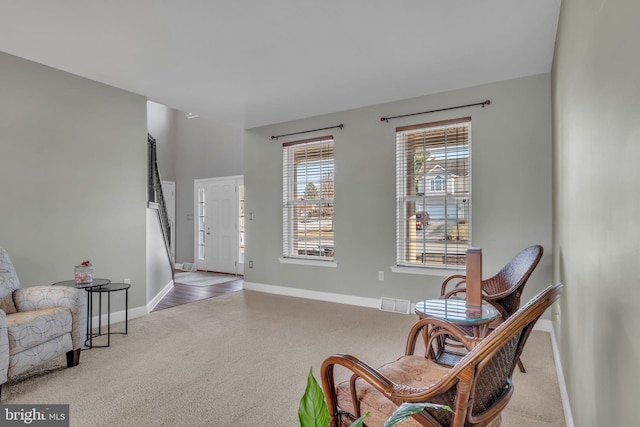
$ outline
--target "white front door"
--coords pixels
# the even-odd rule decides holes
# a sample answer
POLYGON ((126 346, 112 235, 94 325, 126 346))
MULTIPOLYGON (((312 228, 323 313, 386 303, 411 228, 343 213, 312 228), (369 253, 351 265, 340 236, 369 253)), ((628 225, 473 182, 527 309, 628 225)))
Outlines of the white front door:
POLYGON ((195 195, 197 219, 196 224, 196 269, 201 270, 235 274, 239 273, 238 260, 240 242, 239 233, 239 188, 243 179, 236 177, 227 177, 218 179, 196 180, 195 189, 195 195))

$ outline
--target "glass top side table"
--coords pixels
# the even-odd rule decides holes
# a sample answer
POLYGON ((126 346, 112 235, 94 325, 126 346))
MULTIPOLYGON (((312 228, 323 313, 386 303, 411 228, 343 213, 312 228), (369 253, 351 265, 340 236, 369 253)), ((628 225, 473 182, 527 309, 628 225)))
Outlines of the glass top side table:
POLYGON ((127 283, 112 283, 110 279, 94 278, 91 283, 81 284, 77 284, 75 280, 67 280, 54 283, 51 286, 65 286, 83 289, 87 292, 87 327, 85 345, 88 348, 105 347, 110 347, 110 335, 115 333, 128 335, 128 291, 131 285, 127 283), (125 290, 125 332, 111 332, 110 326, 111 302, 111 293, 125 290), (107 293, 107 329, 106 333, 102 333, 102 294, 107 293), (94 332, 93 322, 94 302, 94 294, 98 295, 97 307, 98 305, 97 315, 98 319, 97 332, 94 332), (93 343, 94 339, 101 336, 107 336, 107 343, 104 345, 98 345, 93 343))
MULTIPOLYGON (((416 303, 415 312, 420 319, 433 318, 448 321, 468 331, 475 339, 483 339, 487 334, 489 324, 498 317, 498 311, 491 305, 483 301, 481 310, 469 310, 466 305, 466 300, 457 298, 441 298, 439 299, 426 300, 416 303)), ((427 350, 438 363, 449 366, 454 366, 465 354, 464 348, 459 341, 453 339, 449 336, 438 335, 438 327, 430 327, 425 332, 425 343, 427 350), (432 346, 427 345, 430 336, 438 336, 432 346)))
POLYGON ((91 287, 88 291, 92 296, 97 293, 99 301, 98 327, 97 332, 93 332, 87 336, 87 345, 89 348, 100 347, 110 347, 110 336, 113 334, 128 334, 128 291, 131 286, 129 283, 109 283, 104 285, 91 287), (124 332, 112 332, 110 328, 111 324, 110 316, 111 312, 111 294, 114 292, 122 291, 125 290, 125 328, 124 332), (103 292, 107 294, 107 329, 106 333, 102 333, 101 316, 101 301, 103 292), (93 344, 93 340, 101 336, 107 336, 107 343, 104 345, 99 345, 93 344))
POLYGON ((498 312, 493 306, 483 301, 482 306, 480 311, 468 310, 464 299, 449 298, 445 299, 434 299, 421 301, 416 304, 415 312, 420 318, 429 317, 433 317, 449 321, 462 326, 477 326, 489 323, 497 318, 498 312))
POLYGON ((62 286, 75 287, 81 289, 86 289, 106 285, 112 282, 110 281, 112 280, 99 278, 95 278, 91 283, 78 284, 75 280, 68 280, 57 282, 52 284, 52 286, 62 286))

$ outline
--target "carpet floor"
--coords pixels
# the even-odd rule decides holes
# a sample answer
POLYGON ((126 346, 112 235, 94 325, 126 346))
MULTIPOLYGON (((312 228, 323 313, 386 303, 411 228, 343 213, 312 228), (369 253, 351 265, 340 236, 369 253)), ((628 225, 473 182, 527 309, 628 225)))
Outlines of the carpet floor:
MULTIPOLYGON (((246 291, 234 293, 162 310, 129 321, 129 335, 112 335, 110 347, 82 351, 80 366, 66 369, 63 357, 49 365, 46 371, 14 379, 2 386, 2 404, 70 404, 70 426, 275 426, 299 426, 297 411, 310 367, 319 381, 320 364, 327 356, 339 352, 350 353, 376 366, 395 359, 404 352, 406 335, 416 316, 384 312, 374 309, 246 291)), ((531 427, 565 426, 549 334, 534 330, 522 356, 528 374, 514 373, 515 394, 503 414, 503 426, 531 427)))

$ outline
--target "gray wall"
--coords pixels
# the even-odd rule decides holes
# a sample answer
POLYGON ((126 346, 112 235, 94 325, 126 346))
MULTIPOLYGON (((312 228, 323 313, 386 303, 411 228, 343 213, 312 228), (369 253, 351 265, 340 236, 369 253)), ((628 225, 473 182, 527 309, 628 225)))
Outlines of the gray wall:
POLYGON ((216 121, 200 117, 188 120, 182 112, 175 118, 177 146, 175 159, 176 185, 176 263, 194 262, 194 180, 199 179, 239 175, 243 175, 243 147, 242 142, 243 130, 216 121))
POLYGON ((553 68, 554 170, 554 277, 565 285, 557 327, 566 383, 576 426, 629 426, 638 424, 637 410, 634 405, 640 373, 640 343, 638 332, 638 302, 640 298, 638 263, 640 256, 640 204, 638 197, 640 146, 640 57, 638 53, 640 2, 633 0, 616 0, 605 2, 589 0, 563 0, 553 68))
POLYGON ((147 121, 148 131, 156 141, 157 161, 162 180, 172 181, 176 182, 176 162, 175 160, 177 148, 177 122, 181 113, 179 111, 158 103, 147 101, 147 121))
POLYGON ((73 278, 73 266, 87 258, 93 263, 96 277, 106 277, 116 281, 131 277, 130 307, 146 304, 145 234, 146 214, 146 98, 6 54, 0 54, 0 244, 6 248, 16 268, 23 287, 47 284, 73 278))
POLYGON ((147 254, 147 262, 146 266, 147 280, 147 303, 154 299, 173 279, 173 274, 165 246, 158 210, 149 208, 147 211, 147 226, 146 230, 147 234, 147 242, 146 246, 147 254))
POLYGON ((242 175, 243 171, 242 154, 242 143, 243 133, 241 129, 201 117, 186 120, 185 113, 160 104, 148 101, 148 131, 156 139, 158 162, 162 180, 176 181, 176 263, 194 262, 194 180, 198 179, 242 175))
POLYGON ((373 298, 388 297, 417 300, 438 296, 443 274, 421 275, 390 272, 395 261, 395 127, 472 115, 473 207, 473 244, 482 247, 485 276, 494 273, 518 251, 532 244, 542 244, 546 252, 525 290, 525 301, 551 282, 552 200, 552 167, 550 96, 550 74, 544 74, 492 84, 248 130, 244 142, 246 212, 253 212, 255 220, 246 222, 246 260, 254 260, 254 269, 245 268, 245 281, 255 283, 373 298), (335 136, 335 224, 336 268, 281 264, 278 260, 282 253, 282 153, 281 142, 330 134, 335 136), (491 105, 485 108, 475 107, 395 120, 388 123, 380 122, 380 116, 398 115, 478 102, 491 99, 491 105), (269 136, 337 125, 345 124, 344 130, 335 129, 275 140, 269 136), (385 271, 385 281, 378 281, 377 271, 385 271))

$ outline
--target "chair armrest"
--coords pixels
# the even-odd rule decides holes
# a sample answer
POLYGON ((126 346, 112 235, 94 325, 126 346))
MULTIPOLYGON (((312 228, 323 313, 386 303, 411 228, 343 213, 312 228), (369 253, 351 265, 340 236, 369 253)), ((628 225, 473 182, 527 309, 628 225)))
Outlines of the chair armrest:
MULTIPOLYGON (((495 300, 494 295, 487 295, 483 290, 481 297, 483 301, 489 304, 495 308, 503 319, 509 318, 509 313, 498 303, 495 300)), ((466 299, 466 289, 467 288, 461 287, 460 288, 456 288, 444 294, 444 298, 448 298, 455 297, 466 299), (465 294, 461 296, 460 294, 465 294)))
POLYGON ((6 315, 4 311, 0 309, 0 385, 6 382, 8 378, 8 371, 10 351, 8 338, 8 334, 6 322, 6 315))
POLYGON ((491 305, 497 310, 499 314, 499 318, 501 317, 503 322, 506 319, 510 316, 504 308, 499 304, 492 299, 487 297, 484 294, 482 297, 483 300, 491 305))
POLYGON ((426 348, 428 352, 432 345, 437 344, 437 339, 441 337, 445 338, 449 337, 454 339, 462 344, 466 350, 471 351, 482 339, 470 336, 465 329, 448 321, 434 318, 425 318, 415 323, 409 333, 405 351, 405 355, 413 355, 418 337, 422 335, 426 337, 425 342, 426 348))
MULTIPOLYGON (((462 275, 453 275, 446 278, 442 285, 441 292, 441 297, 448 298, 456 296, 458 297, 462 294, 466 294, 466 276, 462 275), (458 281, 454 282, 452 281, 458 278, 458 281), (446 290, 449 286, 450 290, 446 290)), ((503 307, 495 301, 505 296, 509 295, 512 291, 510 290, 497 294, 488 295, 483 288, 482 293, 482 299, 493 306, 499 313, 502 318, 505 319, 510 316, 503 307)), ((483 280, 484 283, 490 280, 495 280, 492 277, 491 279, 483 280)))
POLYGON ((19 312, 61 307, 70 309, 72 317, 72 341, 74 349, 78 349, 83 347, 86 336, 87 315, 86 308, 86 292, 80 289, 61 286, 33 286, 35 287, 21 288, 16 290, 13 295, 14 301, 19 312))
MULTIPOLYGON (((354 356, 346 354, 336 354, 327 358, 323 363, 322 367, 323 385, 325 379, 330 380, 333 385, 333 365, 339 365, 345 367, 358 377, 363 378, 370 383, 383 394, 388 395, 393 391, 395 384, 384 375, 366 363, 354 356)), ((326 395, 327 390, 324 391, 326 395)))
POLYGON ((442 388, 438 387, 433 392, 428 388, 417 388, 401 384, 395 383, 380 372, 366 363, 354 356, 346 354, 336 354, 329 357, 323 362, 321 370, 323 388, 330 413, 335 412, 337 405, 335 390, 335 384, 333 372, 335 365, 341 366, 353 373, 350 380, 352 393, 353 406, 356 411, 356 417, 360 417, 359 405, 354 386, 356 380, 359 378, 370 384, 383 395, 388 398, 392 399, 400 397, 404 400, 411 401, 421 401, 433 395, 436 395, 442 392, 442 388))
POLYGON ((458 275, 453 275, 446 278, 443 282, 441 286, 441 296, 449 297, 450 296, 458 292, 462 292, 457 288, 461 288, 463 292, 465 290, 462 286, 466 284, 466 276, 457 274, 458 275), (451 290, 447 291, 447 287, 451 286, 451 290))
POLYGON ((399 405, 399 402, 425 402, 449 390, 457 383, 462 380, 459 376, 472 378, 473 374, 469 372, 469 368, 452 368, 448 375, 424 388, 418 388, 394 382, 380 372, 356 357, 346 354, 336 354, 329 357, 323 362, 321 370, 323 389, 329 412, 335 414, 337 406, 334 377, 333 373, 335 365, 341 366, 353 373, 350 380, 350 386, 353 404, 357 417, 361 416, 359 408, 358 398, 355 392, 355 380, 361 379, 371 385, 383 395, 399 405), (464 370, 466 374, 461 374, 464 370))

